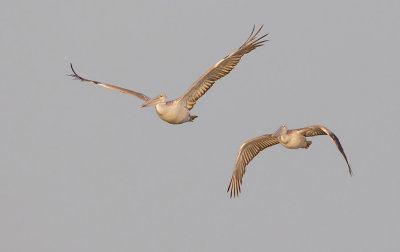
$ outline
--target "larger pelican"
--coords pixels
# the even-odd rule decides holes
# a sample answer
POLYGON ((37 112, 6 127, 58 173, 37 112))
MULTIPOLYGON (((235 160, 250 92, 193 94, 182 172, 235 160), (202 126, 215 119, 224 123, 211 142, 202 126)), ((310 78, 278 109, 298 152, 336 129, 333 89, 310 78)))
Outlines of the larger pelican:
POLYGON ((315 125, 298 129, 287 130, 286 126, 282 125, 275 133, 263 135, 246 141, 242 144, 237 155, 233 173, 227 191, 228 193, 230 190, 230 197, 235 196, 236 198, 241 190, 242 178, 246 170, 245 168, 252 159, 261 151, 269 147, 279 143, 289 149, 308 148, 313 142, 309 141, 305 138, 320 135, 328 135, 332 140, 342 154, 348 166, 348 171, 352 177, 352 170, 342 147, 339 140, 334 133, 325 127, 320 125, 315 125))
POLYGON ((76 73, 71 64, 72 73, 70 76, 82 81, 91 83, 132 95, 145 101, 145 103, 139 107, 155 106, 158 116, 165 121, 172 124, 179 124, 187 122, 192 122, 197 116, 189 113, 200 97, 205 94, 208 89, 219 79, 228 74, 239 62, 242 56, 250 52, 261 45, 268 40, 261 40, 269 34, 266 34, 256 38, 263 26, 262 26, 254 33, 255 25, 250 35, 243 45, 223 59, 219 61, 197 80, 192 85, 182 96, 175 100, 170 101, 166 101, 166 97, 164 94, 160 94, 151 100, 147 95, 116 86, 100 82, 87 79, 80 76, 76 73))

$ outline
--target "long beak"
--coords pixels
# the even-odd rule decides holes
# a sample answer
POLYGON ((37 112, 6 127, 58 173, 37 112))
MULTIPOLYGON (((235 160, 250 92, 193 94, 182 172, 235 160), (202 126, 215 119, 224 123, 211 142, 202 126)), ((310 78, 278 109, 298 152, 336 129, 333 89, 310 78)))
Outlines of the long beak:
POLYGON ((140 108, 151 106, 153 106, 159 103, 160 99, 159 97, 154 97, 156 98, 151 99, 140 106, 140 108))
POLYGON ((282 133, 283 129, 281 126, 279 129, 275 131, 272 135, 275 137, 279 137, 282 133))

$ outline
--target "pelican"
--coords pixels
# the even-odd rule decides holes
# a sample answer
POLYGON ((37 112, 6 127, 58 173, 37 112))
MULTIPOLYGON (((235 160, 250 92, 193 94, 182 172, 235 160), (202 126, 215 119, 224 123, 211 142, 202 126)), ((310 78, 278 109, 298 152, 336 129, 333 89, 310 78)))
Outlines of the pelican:
POLYGON ((238 152, 233 172, 227 191, 228 193, 230 190, 230 197, 236 197, 241 191, 242 178, 246 170, 245 168, 252 159, 261 151, 269 147, 279 143, 289 149, 309 148, 309 146, 313 143, 305 138, 320 135, 328 135, 332 140, 342 154, 347 164, 350 175, 351 177, 353 173, 352 170, 339 140, 334 133, 324 126, 316 125, 298 129, 287 130, 286 126, 282 125, 275 133, 263 135, 246 141, 243 143, 238 152))
POLYGON ((172 124, 181 124, 187 122, 192 122, 198 116, 189 114, 189 112, 193 107, 198 99, 206 93, 209 88, 219 79, 228 74, 239 62, 242 56, 250 52, 261 45, 268 40, 263 40, 268 34, 257 37, 263 26, 261 26, 254 34, 255 26, 253 26, 252 32, 244 44, 214 65, 196 81, 191 86, 182 96, 175 100, 166 101, 166 95, 162 94, 157 95, 155 98, 151 99, 147 96, 141 93, 116 86, 100 82, 87 79, 80 76, 76 73, 71 63, 70 65, 73 74, 68 75, 76 79, 85 82, 92 83, 107 88, 119 91, 136 97, 146 102, 139 107, 144 107, 155 106, 158 116, 165 121, 172 124))

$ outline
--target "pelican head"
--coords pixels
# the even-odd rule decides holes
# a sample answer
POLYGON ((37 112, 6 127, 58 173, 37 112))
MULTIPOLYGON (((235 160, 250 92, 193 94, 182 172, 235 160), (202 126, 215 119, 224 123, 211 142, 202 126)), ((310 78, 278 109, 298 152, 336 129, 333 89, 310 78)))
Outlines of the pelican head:
POLYGON ((287 129, 285 125, 283 124, 282 124, 279 129, 275 132, 273 134, 274 137, 278 137, 287 132, 287 129))
POLYGON ((166 95, 162 94, 157 95, 155 98, 149 100, 145 103, 140 106, 142 109, 142 107, 155 106, 155 105, 163 103, 164 105, 166 102, 166 95))

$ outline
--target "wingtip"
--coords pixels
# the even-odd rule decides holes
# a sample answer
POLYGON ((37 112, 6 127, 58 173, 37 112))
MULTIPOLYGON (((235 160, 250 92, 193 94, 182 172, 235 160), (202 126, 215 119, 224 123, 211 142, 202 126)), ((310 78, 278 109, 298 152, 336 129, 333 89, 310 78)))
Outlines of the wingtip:
POLYGON ((68 74, 68 76, 72 77, 76 80, 85 81, 87 80, 83 78, 76 73, 73 67, 72 63, 70 63, 70 67, 73 73, 72 74, 68 74))
POLYGON ((73 67, 72 63, 70 63, 70 67, 72 71, 74 74, 75 75, 77 75, 73 67))
POLYGON ((349 174, 351 178, 352 176, 353 178, 354 174, 351 168, 349 166, 349 174))
POLYGON ((235 181, 234 183, 233 178, 231 178, 231 180, 228 186, 227 193, 229 193, 230 200, 231 198, 232 200, 232 195, 234 199, 235 198, 239 196, 238 190, 236 184, 235 186, 235 181))

